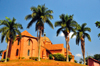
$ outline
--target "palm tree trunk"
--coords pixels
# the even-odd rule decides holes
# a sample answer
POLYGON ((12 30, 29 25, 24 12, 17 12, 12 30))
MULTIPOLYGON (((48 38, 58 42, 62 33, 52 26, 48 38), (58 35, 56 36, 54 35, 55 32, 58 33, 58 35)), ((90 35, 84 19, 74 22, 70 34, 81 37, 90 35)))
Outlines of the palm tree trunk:
POLYGON ((41 33, 42 33, 40 29, 39 34, 39 40, 38 44, 39 42, 38 49, 38 61, 40 61, 40 54, 41 44, 40 40, 41 42, 40 38, 41 40, 41 33))
POLYGON ((9 43, 11 42, 8 41, 6 52, 5 62, 7 62, 8 53, 9 47, 9 43))
POLYGON ((69 53, 68 55, 68 49, 69 37, 66 37, 66 61, 69 62, 69 56, 68 58, 69 53))
POLYGON ((84 39, 82 40, 81 38, 81 48, 84 61, 84 66, 85 64, 85 43, 84 39))

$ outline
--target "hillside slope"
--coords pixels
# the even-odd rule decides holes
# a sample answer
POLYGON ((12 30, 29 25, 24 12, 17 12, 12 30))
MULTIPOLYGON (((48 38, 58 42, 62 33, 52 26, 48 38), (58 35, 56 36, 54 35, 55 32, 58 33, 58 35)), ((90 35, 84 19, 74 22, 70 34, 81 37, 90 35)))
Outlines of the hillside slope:
POLYGON ((87 66, 85 65, 80 64, 76 63, 66 62, 61 61, 47 60, 36 61, 30 60, 13 60, 15 61, 10 61, 6 63, 4 62, 0 62, 0 66, 87 66))

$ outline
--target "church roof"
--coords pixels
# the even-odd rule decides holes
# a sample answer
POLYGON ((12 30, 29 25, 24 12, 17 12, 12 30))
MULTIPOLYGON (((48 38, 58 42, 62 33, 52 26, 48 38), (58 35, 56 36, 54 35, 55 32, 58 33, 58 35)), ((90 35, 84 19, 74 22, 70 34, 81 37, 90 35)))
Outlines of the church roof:
MULTIPOLYGON (((32 36, 29 32, 25 30, 26 31, 24 31, 20 34, 23 36, 34 37, 34 36, 32 36)), ((35 38, 36 38, 37 37, 35 37, 35 38)))
POLYGON ((58 44, 48 45, 49 44, 43 46, 49 50, 61 50, 63 48, 63 44, 58 44))
POLYGON ((91 59, 91 60, 100 64, 100 61, 97 60, 90 57, 89 56, 88 60, 91 59))

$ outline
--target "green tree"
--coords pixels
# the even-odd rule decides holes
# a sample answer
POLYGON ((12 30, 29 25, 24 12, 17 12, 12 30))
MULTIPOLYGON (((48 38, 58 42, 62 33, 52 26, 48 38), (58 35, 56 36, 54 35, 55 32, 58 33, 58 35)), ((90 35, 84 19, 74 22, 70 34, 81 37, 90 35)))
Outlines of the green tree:
POLYGON ((100 54, 95 54, 94 56, 94 60, 95 59, 99 61, 100 61, 100 54))
POLYGON ((6 17, 6 20, 0 20, 0 25, 3 25, 1 29, 0 27, 0 33, 2 33, 1 36, 1 41, 2 43, 5 37, 6 42, 8 43, 7 46, 6 55, 5 62, 7 62, 8 53, 9 47, 10 44, 14 44, 12 43, 16 40, 16 36, 18 33, 19 37, 20 38, 21 38, 21 34, 18 28, 22 29, 23 28, 21 24, 15 23, 16 19, 14 18, 11 20, 10 18, 6 17))
POLYGON ((57 37, 61 31, 63 32, 66 42, 66 53, 67 51, 66 57, 66 61, 69 62, 68 54, 68 50, 69 40, 69 34, 72 30, 74 32, 75 31, 74 27, 76 26, 76 21, 73 20, 73 15, 68 15, 70 16, 62 14, 60 16, 61 21, 60 19, 60 21, 56 21, 55 23, 55 27, 61 26, 60 27, 57 31, 57 37))
POLYGON ((89 34, 85 32, 87 31, 91 32, 91 29, 88 27, 84 27, 88 24, 84 23, 80 26, 81 25, 77 25, 77 29, 76 32, 74 32, 72 36, 71 35, 71 39, 75 34, 76 36, 76 44, 79 45, 80 40, 81 42, 81 48, 84 61, 84 66, 85 64, 85 38, 86 36, 88 40, 91 41, 91 38, 89 34))
MULTIPOLYGON (((96 27, 100 28, 100 21, 96 21, 95 23, 96 27)), ((100 37, 100 33, 99 32, 98 37, 100 37)))
POLYGON ((75 63, 77 63, 77 60, 74 60, 75 63))
POLYGON ((33 13, 26 16, 25 18, 26 20, 31 19, 31 20, 28 24, 27 28, 31 28, 29 27, 32 26, 33 23, 36 23, 35 28, 35 29, 37 32, 37 34, 39 46, 38 51, 39 49, 38 54, 38 61, 40 61, 40 45, 41 47, 40 40, 42 33, 43 35, 44 29, 44 23, 50 24, 49 25, 52 29, 53 27, 53 26, 50 20, 51 19, 53 19, 53 16, 51 14, 54 12, 51 10, 47 10, 49 9, 45 7, 45 5, 40 6, 39 4, 38 7, 31 7, 31 10, 33 13), (38 30, 39 32, 39 38, 38 35, 38 30))

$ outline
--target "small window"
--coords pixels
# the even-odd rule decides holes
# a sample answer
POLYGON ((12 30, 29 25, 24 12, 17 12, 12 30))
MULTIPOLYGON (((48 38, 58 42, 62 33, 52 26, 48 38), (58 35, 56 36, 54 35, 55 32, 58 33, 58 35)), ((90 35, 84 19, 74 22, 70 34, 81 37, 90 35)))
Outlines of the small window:
POLYGON ((28 41, 28 45, 30 45, 30 38, 28 41))
POLYGON ((20 40, 18 38, 18 44, 16 45, 19 45, 20 40))
POLYGON ((17 48, 16 52, 16 56, 18 56, 18 54, 19 50, 17 48))
POLYGON ((28 50, 28 57, 30 54, 30 50, 28 50))

